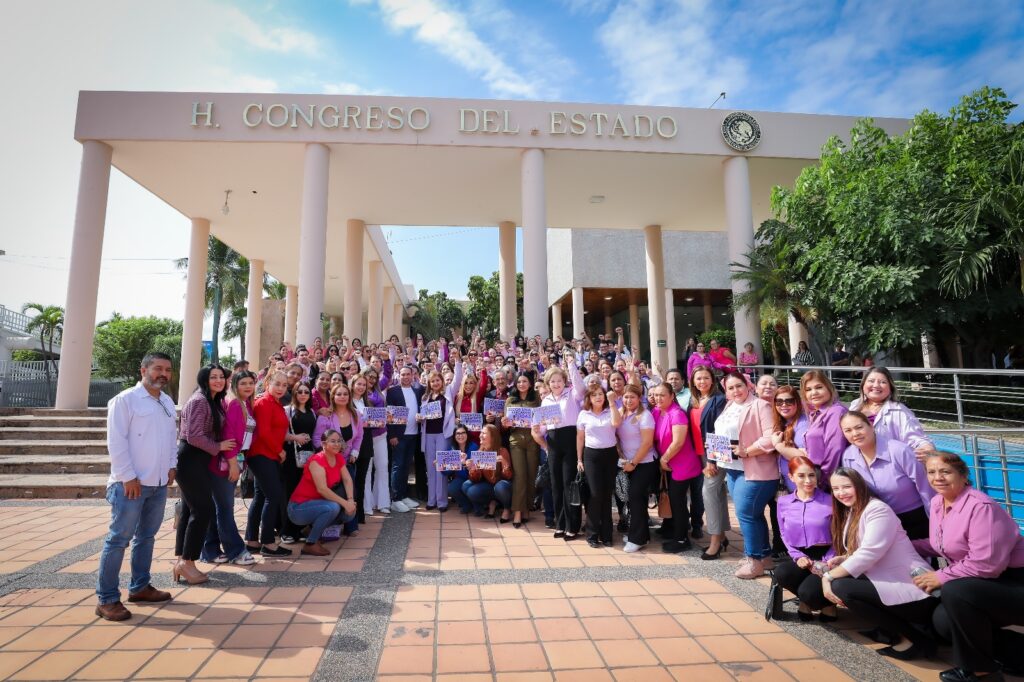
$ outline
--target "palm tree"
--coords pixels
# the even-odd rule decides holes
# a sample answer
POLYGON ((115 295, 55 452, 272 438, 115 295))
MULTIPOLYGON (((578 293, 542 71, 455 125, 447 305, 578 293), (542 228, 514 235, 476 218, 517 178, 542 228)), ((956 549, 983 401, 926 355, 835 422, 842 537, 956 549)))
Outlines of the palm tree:
POLYGON ((287 285, 273 278, 268 278, 264 285, 264 290, 268 295, 270 299, 277 300, 282 300, 286 298, 287 292, 287 285))
POLYGON ((247 307, 237 307, 230 310, 224 324, 223 333, 223 337, 227 340, 238 339, 240 343, 240 353, 238 357, 245 358, 245 344, 247 313, 247 307))
MULTIPOLYGON (((40 348, 44 353, 44 368, 49 396, 51 384, 51 362, 53 362, 55 337, 62 335, 64 319, 64 308, 59 306, 44 306, 38 303, 27 303, 22 306, 21 313, 26 314, 29 310, 38 313, 26 324, 26 332, 31 333, 39 333, 40 348)), ((54 371, 56 372, 56 366, 54 362, 54 371)))
MULTIPOLYGON (((208 242, 207 267, 205 286, 205 308, 213 316, 213 326, 211 362, 217 362, 219 357, 219 341, 221 330, 221 315, 224 308, 233 309, 246 305, 248 282, 248 262, 245 258, 215 237, 211 235, 208 242)), ((176 260, 176 268, 183 270, 188 268, 188 257, 176 260)))

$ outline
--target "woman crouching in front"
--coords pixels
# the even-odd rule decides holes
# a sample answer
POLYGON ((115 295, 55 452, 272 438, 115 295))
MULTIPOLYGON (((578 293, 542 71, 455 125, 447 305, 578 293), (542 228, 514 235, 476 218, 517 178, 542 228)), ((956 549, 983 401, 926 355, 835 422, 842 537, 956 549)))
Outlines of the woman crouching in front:
POLYGON ((344 443, 341 433, 332 427, 321 435, 322 451, 311 456, 303 472, 302 477, 287 506, 288 518, 300 528, 308 524, 312 526, 301 553, 316 556, 326 556, 331 553, 320 543, 320 538, 327 525, 342 524, 354 518, 356 510, 353 493, 353 481, 341 452, 344 443), (336 488, 340 482, 343 486, 341 494, 336 488))

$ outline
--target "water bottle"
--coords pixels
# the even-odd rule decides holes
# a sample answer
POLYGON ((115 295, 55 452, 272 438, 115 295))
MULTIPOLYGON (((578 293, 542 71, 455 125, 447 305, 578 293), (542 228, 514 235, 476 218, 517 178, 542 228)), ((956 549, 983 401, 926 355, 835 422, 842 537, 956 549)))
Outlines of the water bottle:
MULTIPOLYGON (((915 567, 910 573, 911 577, 916 577, 927 573, 930 571, 926 568, 922 567, 915 567)), ((941 588, 936 588, 929 594, 932 596, 937 598, 941 598, 941 588)))
POLYGON ((814 561, 812 567, 812 573, 819 576, 823 575, 828 569, 827 563, 819 560, 820 561, 814 561))

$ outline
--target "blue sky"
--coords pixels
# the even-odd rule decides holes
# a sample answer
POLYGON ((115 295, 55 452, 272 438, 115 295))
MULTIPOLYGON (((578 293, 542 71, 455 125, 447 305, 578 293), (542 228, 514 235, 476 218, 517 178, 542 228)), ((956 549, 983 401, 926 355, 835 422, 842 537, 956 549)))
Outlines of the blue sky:
MULTIPOLYGON (((63 303, 80 149, 72 138, 75 99, 79 89, 266 91, 551 100, 708 107, 723 90, 728 95, 719 108, 907 117, 924 108, 946 111, 961 95, 983 84, 1002 86, 1016 102, 1024 101, 1024 4, 1018 0, 976 2, 880 0, 857 1, 779 0, 756 2, 693 0, 321 0, 310 2, 182 0, 171 5, 109 0, 95 3, 4 3, 0 10, 0 60, 23 65, 5 80, 4 103, 33 102, 32 108, 0 106, 0 134, 8 152, 0 156, 0 180, 10 192, 0 206, 0 245, 10 256, 0 260, 0 302, 12 308, 30 299, 63 303), (25 135, 25 111, 45 136, 25 135)), ((129 257, 178 257, 187 253, 188 222, 116 172, 112 180, 98 318, 116 309, 127 314, 154 312, 180 318, 183 283, 166 263, 114 260, 129 257), (159 228, 167 237, 157 250, 135 229, 141 220, 159 228)), ((477 258, 454 261, 449 268, 436 268, 456 246, 464 253, 497 253, 497 229, 438 228, 387 228, 398 269, 408 283, 462 297, 469 275, 491 273, 477 258)))

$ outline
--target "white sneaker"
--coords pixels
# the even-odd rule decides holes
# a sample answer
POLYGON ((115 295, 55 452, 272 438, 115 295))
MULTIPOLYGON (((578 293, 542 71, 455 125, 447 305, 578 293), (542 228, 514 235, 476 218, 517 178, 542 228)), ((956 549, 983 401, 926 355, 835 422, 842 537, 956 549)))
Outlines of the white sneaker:
POLYGON ((633 553, 639 551, 643 546, 627 541, 623 549, 624 552, 629 553, 633 553))
POLYGON ((364 516, 366 517, 370 517, 374 516, 374 513, 372 509, 370 510, 364 510, 364 516))
POLYGON ((228 562, 228 557, 223 554, 219 554, 213 561, 214 564, 223 564, 228 562))
POLYGON ((388 507, 383 507, 385 508, 376 509, 382 514, 387 515, 391 513, 391 509, 388 507))
POLYGON ((417 509, 420 505, 418 501, 408 497, 401 500, 402 504, 409 509, 417 509))
POLYGON ((410 511, 409 507, 408 507, 401 501, 394 501, 391 506, 391 510, 397 512, 402 512, 402 513, 410 511))
POLYGON ((236 557, 231 563, 242 566, 246 566, 251 565, 256 563, 256 560, 249 551, 243 549, 243 552, 236 557))

